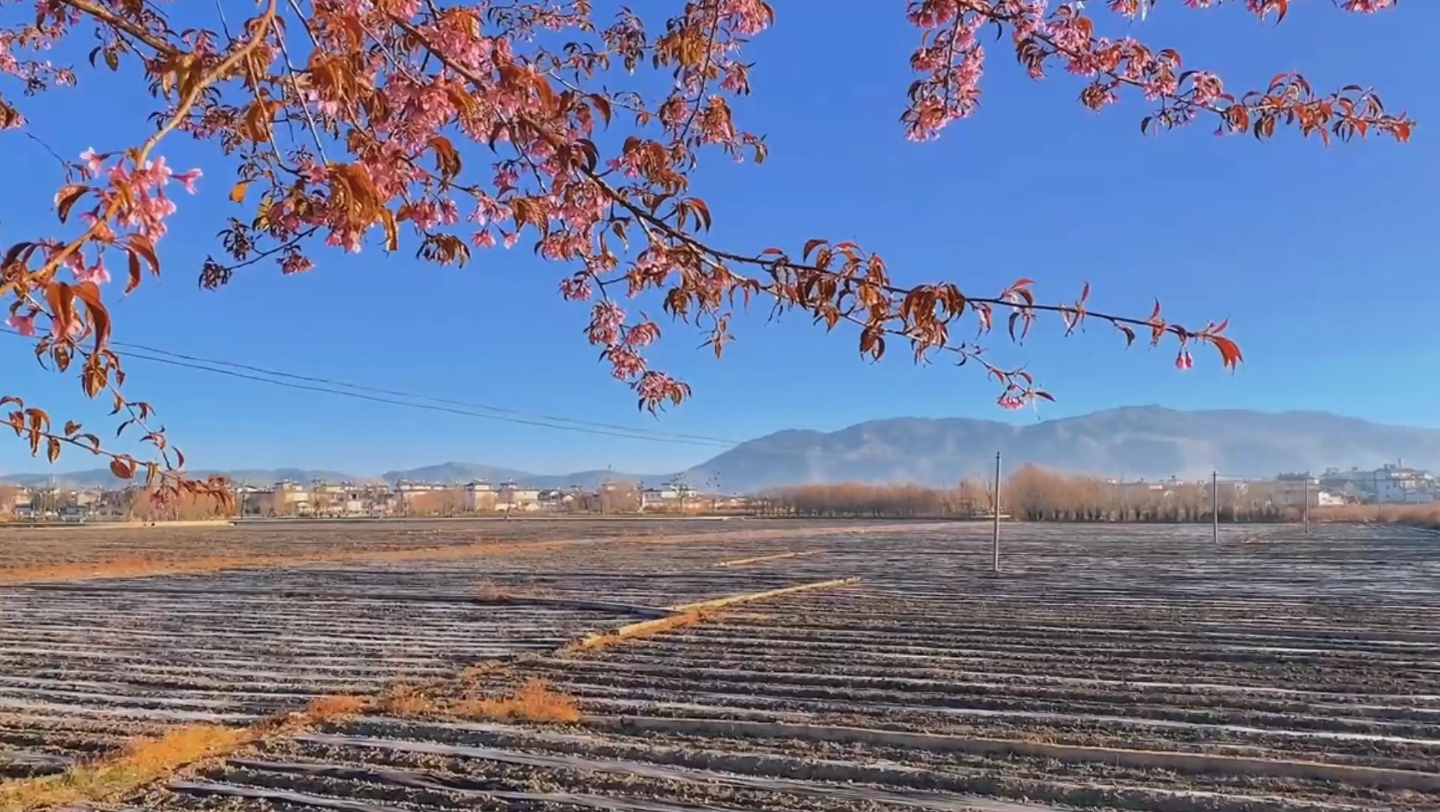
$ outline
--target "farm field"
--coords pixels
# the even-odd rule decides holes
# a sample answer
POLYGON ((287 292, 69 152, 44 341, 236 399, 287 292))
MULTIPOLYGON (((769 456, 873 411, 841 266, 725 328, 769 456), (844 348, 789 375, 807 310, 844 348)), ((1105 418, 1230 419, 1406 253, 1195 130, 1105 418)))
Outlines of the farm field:
MULTIPOLYGON (((236 527, 210 526, 103 528, 76 526, 48 529, 7 529, 0 525, 0 583, 110 574, 134 574, 148 568, 167 567, 206 570, 245 565, 282 565, 382 558, 426 557, 448 550, 462 557, 497 544, 595 542, 613 539, 673 538, 728 531, 762 535, 790 531, 796 524, 745 520, 743 530, 732 522, 709 519, 556 519, 504 521, 497 519, 407 520, 325 522, 303 521, 252 521, 236 527)), ((819 528, 836 524, 815 522, 806 527, 819 528)))
MULTIPOLYGON (((155 810, 636 810, 1037 810, 1060 809, 1337 811, 1440 808, 1440 537, 1399 527, 1327 525, 1307 537, 1291 526, 1227 528, 1216 546, 1207 527, 1006 525, 1002 574, 989 573, 989 527, 975 524, 751 522, 644 524, 646 535, 599 523, 560 529, 516 522, 485 530, 410 528, 443 536, 411 546, 425 553, 123 578, 45 579, 0 586, 0 767, 12 784, 120 749, 125 737, 201 720, 243 726, 328 694, 373 694, 398 681, 433 684, 438 703, 406 710, 380 708, 275 734, 119 800, 123 808, 155 810), (576 700, 583 717, 571 724, 530 724, 460 719, 445 711, 449 695, 478 688, 490 692, 537 676, 576 700), (590 649, 565 643, 661 614, 654 609, 825 581, 827 586, 714 609, 673 628, 590 649), (469 682, 457 675, 496 660, 504 665, 469 682), (468 549, 477 533, 498 544, 490 554, 468 549)), ((326 529, 319 550, 368 544, 381 553, 409 540, 353 539, 372 530, 326 529)), ((130 531, 134 542, 165 548, 163 536, 130 531)), ((236 527, 232 534, 300 532, 236 527)), ((45 557, 31 545, 26 567, 45 557)))

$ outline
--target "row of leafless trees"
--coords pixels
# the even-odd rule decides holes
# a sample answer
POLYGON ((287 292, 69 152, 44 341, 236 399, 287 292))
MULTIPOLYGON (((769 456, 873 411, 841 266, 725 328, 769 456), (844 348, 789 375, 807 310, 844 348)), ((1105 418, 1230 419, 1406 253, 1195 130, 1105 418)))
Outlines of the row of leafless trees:
MULTIPOLYGON (((1012 473, 1001 485, 1000 512, 1025 521, 1114 522, 1178 522, 1211 521, 1212 509, 1209 483, 1118 483, 1091 476, 1067 475, 1028 464, 1012 473)), ((768 515, 819 517, 977 517, 993 515, 993 485, 980 480, 966 479, 953 488, 932 488, 915 485, 870 485, 854 483, 779 488, 761 496, 758 510, 768 515)), ((1277 521, 1290 519, 1294 509, 1286 509, 1267 488, 1251 483, 1242 489, 1227 485, 1220 487, 1219 510, 1221 521, 1277 521)))
POLYGON ((150 491, 135 487, 118 495, 125 518, 134 521, 194 521, 227 518, 229 514, 212 497, 185 493, 167 498, 164 502, 157 502, 150 491))
POLYGON ((931 488, 918 485, 872 485, 857 483, 793 486, 773 490, 751 501, 756 510, 763 515, 814 517, 874 517, 978 516, 989 513, 992 500, 991 487, 977 481, 967 480, 954 489, 931 488))

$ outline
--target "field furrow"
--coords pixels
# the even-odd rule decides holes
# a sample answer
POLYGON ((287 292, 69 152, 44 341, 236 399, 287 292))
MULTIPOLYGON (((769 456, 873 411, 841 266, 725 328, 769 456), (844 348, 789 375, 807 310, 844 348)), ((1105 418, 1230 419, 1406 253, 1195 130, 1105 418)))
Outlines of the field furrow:
MULTIPOLYGON (((989 527, 974 524, 747 522, 565 526, 583 544, 485 555, 360 559, 200 573, 23 584, 0 588, 0 774, 10 783, 118 752, 132 732, 155 733, 192 719, 242 725, 277 716, 326 694, 378 694, 399 682, 435 685, 433 700, 409 710, 374 707, 267 736, 131 794, 125 809, 231 812, 609 809, 627 812, 905 810, 1211 812, 1373 812, 1440 808, 1440 537, 1397 527, 1227 527, 1216 545, 1207 527, 1005 525, 1001 573, 990 572, 989 527), (562 723, 458 716, 462 698, 493 697, 534 678, 575 702, 580 719, 562 723), (826 586, 721 606, 716 600, 810 584, 826 586), (631 636, 586 637, 629 624, 631 636), (472 665, 504 663, 459 679, 472 665)), ((386 551, 474 542, 452 526, 439 530, 324 529, 317 524, 296 547, 323 556, 326 542, 386 551)), ((486 532, 542 540, 538 526, 519 521, 486 532)), ((153 537, 139 534, 148 555, 176 557, 153 537)))

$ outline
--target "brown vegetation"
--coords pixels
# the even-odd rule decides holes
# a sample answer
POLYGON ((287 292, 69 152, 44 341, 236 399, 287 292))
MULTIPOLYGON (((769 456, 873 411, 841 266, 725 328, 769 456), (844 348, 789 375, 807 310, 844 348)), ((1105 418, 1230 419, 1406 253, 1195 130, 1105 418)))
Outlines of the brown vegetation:
POLYGON ((437 714, 439 709, 435 701, 424 691, 412 685, 400 683, 393 686, 378 698, 374 706, 377 711, 394 716, 411 717, 437 714))
POLYGON ((546 550, 578 543, 570 540, 526 542, 497 542, 387 550, 338 550, 292 555, 238 555, 201 557, 185 560, 174 560, 128 556, 101 561, 0 567, 0 584, 48 581, 74 581, 96 578, 134 577, 180 574, 200 574, 225 570, 287 567, 301 564, 366 561, 444 560, 510 552, 546 550))
POLYGON ((1317 508, 1312 509, 1311 520, 1315 522, 1353 522, 1391 524, 1399 524, 1440 530, 1440 504, 1383 505, 1368 504, 1364 505, 1351 505, 1317 508))
MULTIPOLYGON (((1114 482, 1091 476, 1061 474, 1028 464, 1015 471, 1001 485, 1000 512, 1025 521, 1103 522, 1173 522, 1210 521, 1212 508, 1209 483, 1163 482, 1114 482)), ((767 514, 807 517, 944 517, 973 518, 993 515, 992 489, 975 480, 965 480, 954 488, 929 488, 913 484, 881 486, 852 483, 832 485, 810 485, 780 489, 767 495, 764 502, 767 514)), ((1276 494, 1264 486, 1249 482, 1243 489, 1226 482, 1220 489, 1220 518, 1224 521, 1279 521, 1294 518, 1294 511, 1276 503, 1276 494)))
POLYGON ((603 648, 636 638, 651 636, 675 629, 698 624, 708 616, 699 610, 678 610, 675 614, 633 623, 605 632, 589 635, 565 647, 564 651, 571 654, 591 651, 603 648))
POLYGON ((639 513, 643 505, 640 489, 634 483, 626 482, 610 482, 600 490, 598 497, 600 511, 605 514, 626 513, 639 513))
POLYGON ((314 721, 319 722, 349 717, 362 713, 368 707, 369 701, 366 697, 354 695, 329 695, 331 696, 316 697, 308 702, 304 712, 305 716, 314 721))
POLYGON ((453 715, 467 719, 506 722, 555 723, 576 723, 582 718, 577 703, 572 697, 557 691, 545 680, 538 678, 528 678, 507 696, 464 699, 452 708, 453 715))
POLYGON ((198 521, 228 517, 233 513, 211 496, 206 494, 182 492, 178 495, 168 493, 163 501, 157 498, 157 491, 139 488, 133 488, 124 493, 124 513, 131 521, 198 521))
POLYGON ((27 810, 45 807, 70 806, 113 800, 141 786, 171 773, 184 765, 229 752, 254 738, 253 730, 209 724, 192 724, 175 727, 158 737, 139 739, 130 744, 121 755, 91 764, 78 765, 60 774, 0 785, 0 811, 27 810))
POLYGON ((672 607, 673 615, 631 623, 609 631, 589 635, 565 647, 564 652, 575 654, 603 648, 636 638, 651 636, 702 622, 724 608, 800 592, 846 586, 858 583, 860 578, 847 578, 807 583, 765 591, 739 594, 672 607))
POLYGON ((459 487, 444 490, 430 491, 412 494, 406 497, 404 504, 404 515, 418 517, 449 517, 465 512, 464 493, 459 487))
POLYGON ((991 500, 989 490, 977 482, 966 480, 954 489, 931 488, 913 484, 889 485, 870 485, 858 483, 795 486, 774 490, 759 500, 759 509, 763 514, 808 517, 912 517, 981 515, 989 511, 991 500))
POLYGON ((737 567, 814 555, 823 551, 817 550, 808 550, 804 551, 797 551, 728 560, 719 562, 715 566, 720 568, 737 567))
POLYGON ((0 484, 0 519, 8 519, 13 514, 20 491, 18 486, 7 484, 0 484))

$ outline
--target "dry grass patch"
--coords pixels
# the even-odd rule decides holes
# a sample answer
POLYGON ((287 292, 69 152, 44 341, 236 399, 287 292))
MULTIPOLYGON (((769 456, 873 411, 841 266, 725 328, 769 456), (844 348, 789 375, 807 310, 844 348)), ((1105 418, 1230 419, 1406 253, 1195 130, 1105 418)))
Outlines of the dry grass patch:
POLYGON ((632 623, 607 632, 592 634, 564 647, 562 653, 576 653, 593 651, 640 637, 650 636, 700 623, 709 615, 699 610, 688 610, 664 617, 632 623))
POLYGON ((695 625, 713 616, 719 611, 728 607, 811 590, 849 586, 859 582, 860 578, 847 578, 803 584, 753 593, 747 593, 719 598, 673 607, 674 614, 665 617, 647 620, 625 625, 611 631, 589 635, 564 647, 561 653, 574 654, 600 649, 629 640, 659 634, 679 628, 695 625))
POLYGON ((404 684, 397 684, 379 697, 375 704, 376 710, 391 715, 405 717, 413 717, 433 715, 439 715, 441 711, 437 703, 424 691, 416 687, 404 684))
POLYGON ((477 600, 482 603, 493 604, 498 604, 505 603, 508 599, 507 593, 502 590, 496 585, 489 583, 485 583, 480 585, 477 591, 477 600))
POLYGON ((73 767, 61 774, 0 785, 0 810, 11 812, 41 808, 105 802, 125 795, 188 764, 230 752, 254 739, 256 734, 252 730, 207 724, 177 726, 158 737, 139 739, 133 742, 119 756, 73 767))
POLYGON ((115 578, 189 574, 207 574, 224 570, 281 568, 300 565, 360 561, 430 561, 463 559, 475 556, 551 550, 581 543, 575 540, 528 542, 480 542, 432 547, 368 550, 338 550, 290 555, 229 555, 186 558, 151 558, 136 556, 123 556, 100 561, 72 562, 38 565, 0 566, 0 584, 57 581, 79 581, 97 578, 115 578))
POLYGON ((510 664, 504 662, 497 661, 482 663, 466 667, 459 674, 458 681, 462 687, 472 687, 482 681, 490 679, 508 672, 511 668, 510 664))
POLYGON ((576 723, 582 718, 577 703, 572 697, 557 691, 545 679, 531 678, 523 682, 510 695, 501 697, 470 698, 461 701, 451 710, 454 715, 465 719, 507 722, 557 723, 576 723))
POLYGON ((715 566, 720 568, 737 567, 761 563, 809 556, 817 554, 821 550, 807 550, 781 553, 777 554, 757 556, 719 562, 715 566))
POLYGON ((1440 529, 1440 504, 1419 504, 1401 505, 1395 504, 1377 505, 1371 504, 1313 508, 1311 512, 1312 521, 1321 522, 1351 522, 1397 524, 1433 529, 1440 529))
POLYGON ((368 708, 369 702, 367 698, 354 695, 332 695, 313 698, 308 702, 304 711, 304 716, 311 721, 320 722, 358 715, 368 708))
MULTIPOLYGON (((269 717, 243 728, 209 724, 179 725, 156 737, 136 738, 117 756, 76 765, 62 773, 0 784, 0 812, 16 812, 109 803, 120 799, 152 783, 169 778, 187 765, 226 755, 269 735, 284 735, 315 724, 359 715, 373 710, 401 717, 442 716, 444 711, 425 687, 399 683, 375 698, 355 695, 333 695, 312 698, 301 711, 269 717)), ((535 718, 552 721, 579 719, 573 702, 543 685, 527 685, 512 697, 496 701, 495 709, 515 707, 513 718, 535 718)), ((477 680, 482 673, 491 673, 486 665, 466 670, 477 680)))

